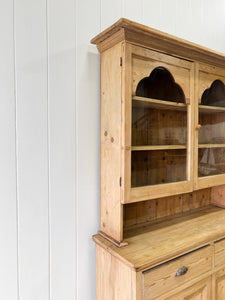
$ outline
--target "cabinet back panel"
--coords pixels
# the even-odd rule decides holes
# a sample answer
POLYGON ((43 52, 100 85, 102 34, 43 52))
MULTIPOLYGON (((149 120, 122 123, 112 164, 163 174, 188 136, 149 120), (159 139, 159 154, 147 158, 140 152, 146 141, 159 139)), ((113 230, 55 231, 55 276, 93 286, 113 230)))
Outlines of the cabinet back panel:
POLYGON ((154 220, 164 217, 174 215, 178 213, 186 212, 190 210, 206 206, 210 204, 211 192, 211 188, 201 190, 190 193, 173 196, 157 199, 124 205, 124 228, 129 228, 127 227, 138 225, 154 220))
POLYGON ((153 145, 187 145, 187 112, 183 111, 177 111, 161 109, 154 109, 143 107, 133 107, 132 112, 132 146, 153 145))
POLYGON ((133 187, 137 187, 144 186, 161 184, 174 182, 185 181, 186 179, 186 150, 175 150, 167 150, 145 151, 132 151, 132 169, 131 176, 132 180, 131 185, 133 187))

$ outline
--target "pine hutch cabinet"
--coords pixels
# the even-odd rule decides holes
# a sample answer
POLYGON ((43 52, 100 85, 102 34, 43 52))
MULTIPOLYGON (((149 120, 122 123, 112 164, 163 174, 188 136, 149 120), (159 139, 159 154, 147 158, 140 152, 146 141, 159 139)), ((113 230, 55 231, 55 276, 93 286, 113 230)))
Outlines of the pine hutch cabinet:
POLYGON ((93 39, 92 43, 96 44, 101 55, 101 194, 100 231, 93 238, 96 244, 96 260, 97 300, 112 300, 193 299, 216 300, 225 299, 225 118, 225 55, 125 19, 120 20, 93 39))

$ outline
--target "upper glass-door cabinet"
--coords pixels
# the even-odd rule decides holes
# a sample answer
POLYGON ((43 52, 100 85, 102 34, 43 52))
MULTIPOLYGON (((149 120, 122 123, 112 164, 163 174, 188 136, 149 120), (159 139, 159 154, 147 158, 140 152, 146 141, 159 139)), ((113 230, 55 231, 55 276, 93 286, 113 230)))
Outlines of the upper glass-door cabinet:
POLYGON ((196 188, 201 188, 223 184, 225 181, 225 84, 225 71, 222 69, 201 64, 200 63, 197 73, 198 86, 199 88, 197 98, 198 96, 198 108, 196 118, 198 121, 196 138, 198 142, 198 146, 196 156, 196 164, 197 173, 196 188))
POLYGON ((126 82, 125 99, 125 145, 124 149, 125 161, 125 203, 150 199, 188 192, 192 190, 192 163, 193 159, 192 155, 193 149, 191 132, 193 127, 193 110, 192 102, 193 96, 193 65, 191 62, 157 52, 128 44, 126 47, 126 57, 125 78, 126 82))

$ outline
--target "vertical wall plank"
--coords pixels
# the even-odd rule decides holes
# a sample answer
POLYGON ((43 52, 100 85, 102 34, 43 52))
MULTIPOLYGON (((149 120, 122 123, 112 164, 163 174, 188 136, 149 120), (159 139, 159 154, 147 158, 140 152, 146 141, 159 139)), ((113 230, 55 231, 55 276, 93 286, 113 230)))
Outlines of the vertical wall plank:
POLYGON ((16 166, 15 143, 15 110, 14 87, 14 52, 13 29, 13 0, 2 0, 0 3, 0 34, 1 38, 0 57, 0 139, 1 143, 0 150, 0 246, 0 299, 9 300, 18 299, 17 278, 17 215, 16 192, 16 166))
POLYGON ((99 167, 100 139, 100 56, 95 46, 90 44, 91 38, 100 32, 100 0, 90 1, 77 0, 77 14, 76 18, 77 26, 77 48, 76 59, 77 63, 76 72, 76 115, 77 137, 76 143, 77 161, 77 213, 78 229, 78 258, 77 262, 78 266, 78 280, 77 299, 82 299, 89 300, 95 299, 95 258, 94 251, 95 247, 91 237, 99 229, 99 204, 100 186, 99 175, 100 171, 99 167))
POLYGON ((20 300, 45 300, 49 299, 49 252, 48 203, 48 168, 47 125, 47 74, 46 19, 46 0, 35 1, 21 0, 15 0, 15 21, 16 67, 17 113, 18 185, 18 205, 19 217, 18 221, 19 241, 19 278, 20 300))
POLYGON ((133 1, 127 0, 123 0, 123 17, 130 19, 134 21, 139 22, 141 23, 143 18, 143 0, 131 0, 133 1))
POLYGON ((161 0, 161 19, 160 23, 161 27, 161 30, 170 34, 176 35, 176 24, 177 6, 177 0, 172 0, 168 1, 164 0, 161 0))
MULTIPOLYGON (((192 13, 191 6, 191 0, 177 0, 177 3, 176 8, 177 6, 176 13, 176 17, 175 15, 176 23, 176 34, 178 37, 182 36, 183 38, 191 40, 193 32, 197 28, 193 28, 190 25, 192 21, 193 23, 194 18, 194 14, 192 13)), ((200 16, 201 14, 201 12, 197 9, 196 8, 196 13, 200 12, 199 13, 200 16)), ((199 3, 199 1, 194 1, 197 3, 199 3)))
POLYGON ((160 29, 161 27, 161 1, 163 0, 154 1, 156 0, 143 0, 143 24, 154 28, 156 29, 160 29))
POLYGON ((49 72, 49 138, 50 160, 50 253, 50 299, 55 300, 72 300, 76 299, 76 234, 75 191, 75 70, 75 0, 48 0, 48 8, 49 72))
MULTIPOLYGON (((114 23, 119 19, 122 17, 123 11, 123 0, 100 0, 100 11, 97 12, 98 15, 100 13, 101 20, 100 24, 101 28, 101 31, 112 25, 114 23)), ((94 5, 91 6, 94 8, 94 5)))
POLYGON ((205 0, 203 1, 202 2, 202 32, 204 29, 204 35, 203 33, 201 43, 207 47, 211 47, 213 49, 218 51, 222 51, 224 43, 224 31, 221 30, 225 28, 224 16, 225 14, 225 2, 221 0, 209 1, 211 0, 205 0))

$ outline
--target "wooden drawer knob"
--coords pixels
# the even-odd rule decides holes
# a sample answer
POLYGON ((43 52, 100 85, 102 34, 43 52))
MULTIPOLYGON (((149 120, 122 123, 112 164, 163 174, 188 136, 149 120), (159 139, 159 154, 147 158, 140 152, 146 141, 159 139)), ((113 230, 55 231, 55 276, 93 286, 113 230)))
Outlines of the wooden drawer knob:
POLYGON ((195 127, 196 130, 200 130, 202 126, 200 125, 202 124, 197 124, 195 127))
POLYGON ((181 276, 187 273, 188 269, 188 268, 184 266, 180 268, 179 268, 176 273, 175 276, 175 277, 180 276, 181 276))

